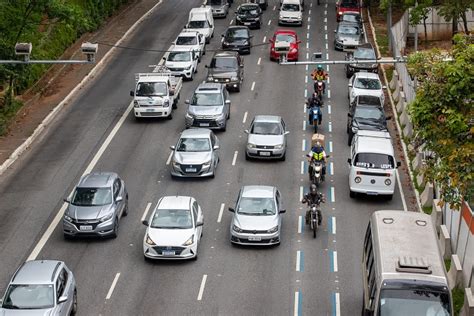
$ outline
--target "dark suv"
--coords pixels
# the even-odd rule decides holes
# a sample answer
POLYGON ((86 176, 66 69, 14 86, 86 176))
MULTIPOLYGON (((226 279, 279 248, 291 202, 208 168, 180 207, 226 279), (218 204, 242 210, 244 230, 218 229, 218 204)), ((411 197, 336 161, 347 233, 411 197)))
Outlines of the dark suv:
POLYGON ((232 51, 219 51, 214 53, 210 65, 205 67, 209 69, 208 70, 207 82, 212 82, 225 84, 228 90, 233 90, 239 92, 243 79, 244 71, 243 67, 244 67, 243 59, 238 52, 232 51))
MULTIPOLYGON (((346 60, 355 61, 372 60, 376 60, 376 54, 372 44, 366 43, 357 47, 357 49, 353 52, 349 52, 346 56, 346 60)), ((376 73, 378 72, 378 65, 375 63, 356 63, 352 64, 346 64, 345 69, 346 67, 346 77, 350 79, 355 72, 364 71, 376 73)))
POLYGON ((255 28, 260 29, 262 23, 261 20, 262 10, 258 4, 252 3, 244 3, 237 8, 236 13, 236 25, 242 25, 247 26, 250 28, 255 28))
POLYGON ((222 48, 224 50, 232 50, 237 51, 242 54, 246 53, 250 54, 251 46, 251 41, 252 35, 250 35, 250 29, 246 26, 229 26, 223 35, 222 48))

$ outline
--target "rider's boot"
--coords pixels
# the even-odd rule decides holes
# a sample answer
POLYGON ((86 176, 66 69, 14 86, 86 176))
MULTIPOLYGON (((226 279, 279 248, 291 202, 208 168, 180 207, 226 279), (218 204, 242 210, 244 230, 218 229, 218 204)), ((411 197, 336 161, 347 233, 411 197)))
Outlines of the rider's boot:
POLYGON ((319 209, 318 211, 318 226, 321 226, 322 220, 322 213, 319 209))

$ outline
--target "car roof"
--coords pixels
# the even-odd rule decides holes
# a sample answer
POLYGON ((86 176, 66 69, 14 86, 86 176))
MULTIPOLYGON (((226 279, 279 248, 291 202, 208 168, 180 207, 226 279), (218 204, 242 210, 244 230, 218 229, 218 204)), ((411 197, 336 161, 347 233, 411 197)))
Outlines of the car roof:
POLYGON ((362 130, 357 131, 357 144, 356 153, 375 153, 388 154, 394 156, 394 152, 392 144, 390 135, 388 132, 382 131, 362 130))
POLYGON ((93 172, 82 177, 78 185, 78 187, 110 187, 113 183, 113 181, 119 176, 115 173, 111 172, 93 172))
POLYGON ((26 261, 17 271, 13 277, 11 283, 14 284, 51 284, 54 282, 54 278, 59 268, 63 263, 62 261, 52 260, 33 260, 31 261, 26 261))
POLYGON ((212 132, 211 131, 211 130, 203 128, 194 128, 190 129, 183 130, 180 137, 186 137, 205 138, 209 138, 212 132))
POLYGON ((156 209, 171 209, 188 210, 190 209, 191 197, 187 196, 181 196, 175 195, 177 196, 165 196, 161 198, 156 207, 156 209))
POLYGON ((195 31, 187 29, 184 29, 180 32, 182 33, 179 33, 178 37, 185 36, 187 37, 192 36, 198 36, 199 34, 199 32, 197 31, 195 31))
POLYGON ((239 9, 241 7, 249 6, 250 7, 256 7, 260 6, 256 3, 244 3, 238 6, 240 7, 236 8, 239 9))
POLYGON ((194 48, 193 47, 178 45, 173 45, 170 50, 169 52, 189 52, 194 50, 194 48))
POLYGON ((379 75, 375 73, 367 72, 358 72, 354 74, 355 78, 363 78, 376 79, 380 80, 379 75))
POLYGON ((272 186, 260 185, 249 185, 247 186, 243 186, 241 190, 241 196, 244 197, 260 197, 264 198, 273 197, 276 188, 272 186))
POLYGON ((239 55, 239 53, 235 51, 216 51, 213 56, 213 58, 218 57, 238 57, 239 55))
POLYGON ((203 92, 216 93, 220 93, 223 87, 223 84, 219 83, 206 82, 202 82, 196 89, 195 92, 203 92))
POLYGON ((248 27, 246 26, 242 26, 238 25, 240 26, 229 26, 226 30, 226 32, 230 30, 237 29, 244 29, 248 31, 250 31, 248 27))
POLYGON ((293 30, 283 29, 279 29, 275 31, 274 35, 281 34, 290 34, 296 36, 297 36, 297 33, 293 30))
POLYGON ((254 122, 274 122, 279 123, 281 122, 281 118, 280 116, 272 115, 256 115, 254 118, 254 122))

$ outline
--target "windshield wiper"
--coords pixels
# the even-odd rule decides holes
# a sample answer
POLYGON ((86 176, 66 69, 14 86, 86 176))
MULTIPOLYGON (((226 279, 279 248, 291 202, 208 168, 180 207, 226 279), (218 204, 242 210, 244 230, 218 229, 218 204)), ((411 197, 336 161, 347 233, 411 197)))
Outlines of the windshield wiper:
POLYGON ((1 306, 2 308, 11 309, 20 309, 20 307, 16 305, 8 304, 10 305, 5 305, 1 306))

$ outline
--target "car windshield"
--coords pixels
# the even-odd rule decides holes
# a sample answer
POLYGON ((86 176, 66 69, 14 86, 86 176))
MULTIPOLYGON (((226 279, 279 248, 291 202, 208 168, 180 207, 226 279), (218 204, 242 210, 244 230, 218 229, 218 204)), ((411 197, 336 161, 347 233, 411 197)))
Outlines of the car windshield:
POLYGON ((381 89, 381 84, 379 80, 378 79, 366 78, 358 78, 355 80, 354 87, 354 88, 363 89, 373 90, 377 90, 381 89))
POLYGON ((358 96, 358 104, 362 105, 366 105, 377 106, 382 107, 381 99, 377 96, 372 96, 360 95, 362 96, 358 96))
POLYGON ((193 228, 191 213, 189 210, 164 209, 160 209, 155 212, 150 224, 150 228, 173 229, 188 229, 193 228))
POLYGON ((241 197, 237 211, 238 214, 247 215, 252 215, 256 216, 263 215, 263 216, 268 215, 276 215, 276 210, 275 203, 273 198, 267 198, 245 197, 241 197))
POLYGON ((351 8, 358 7, 358 1, 356 0, 344 0, 340 2, 340 7, 345 8, 351 8))
POLYGON ((286 34, 277 34, 275 37, 275 41, 278 42, 296 42, 296 39, 294 35, 286 34))
POLYGON ((282 5, 281 10, 283 11, 287 11, 296 12, 300 11, 300 6, 297 4, 288 4, 286 3, 282 5))
POLYGON ((445 292, 439 292, 423 288, 421 289, 382 289, 380 297, 380 306, 378 315, 383 316, 421 315, 434 315, 438 316, 451 315, 449 294, 445 292))
POLYGON ((338 29, 338 33, 340 34, 347 35, 356 35, 360 34, 359 29, 359 27, 350 25, 340 25, 338 29))
POLYGON ((210 65, 210 68, 220 68, 233 69, 237 69, 238 67, 237 63, 237 59, 233 57, 216 57, 218 58, 213 58, 210 65))
POLYGON ((249 34, 247 30, 238 28, 240 29, 233 28, 235 29, 230 29, 226 32, 226 36, 227 38, 236 39, 247 39, 249 38, 249 34))
POLYGON ((198 43, 197 38, 194 36, 179 36, 176 41, 176 45, 197 45, 198 43))
POLYGON ((392 156, 384 154, 372 153, 358 153, 355 158, 354 163, 356 167, 372 168, 381 169, 394 169, 394 160, 392 156))
POLYGON ((279 123, 267 122, 255 122, 252 127, 250 132, 251 134, 264 135, 281 135, 282 133, 282 129, 280 124, 279 123))
POLYGON ((139 82, 137 86, 136 92, 136 96, 163 96, 167 95, 167 87, 166 83, 162 82, 139 82))
POLYGON ((258 11, 257 6, 251 5, 253 6, 241 6, 238 11, 238 14, 249 15, 257 15, 258 13, 258 11))
POLYGON ((167 59, 168 61, 177 62, 186 62, 191 61, 191 52, 184 51, 186 52, 170 52, 167 59))
POLYGON ((80 187, 75 190, 71 203, 72 204, 78 206, 99 206, 106 205, 112 203, 112 194, 110 188, 82 188, 80 187))
POLYGON ((11 284, 8 289, 3 302, 2 307, 6 309, 43 309, 50 308, 54 307, 54 289, 52 284, 36 284, 30 285, 18 284, 11 284))
POLYGON ((343 14, 342 17, 342 21, 344 22, 348 22, 359 23, 360 21, 360 16, 357 14, 343 14))
POLYGON ((191 105, 200 106, 221 106, 223 105, 223 101, 221 93, 203 93, 195 92, 193 96, 191 101, 191 105))
POLYGON ((358 48, 354 53, 354 58, 359 59, 376 59, 375 52, 373 49, 366 49, 358 48))
POLYGON ((375 120, 382 120, 384 116, 384 115, 381 109, 375 106, 363 107, 359 107, 359 106, 355 108, 354 118, 362 119, 375 120))
POLYGON ((181 138, 178 143, 177 147, 176 147, 178 152, 206 152, 210 151, 210 143, 208 138, 181 138))
POLYGON ((209 28, 209 24, 206 19, 202 21, 190 21, 188 24, 188 28, 191 29, 205 28, 209 28))

